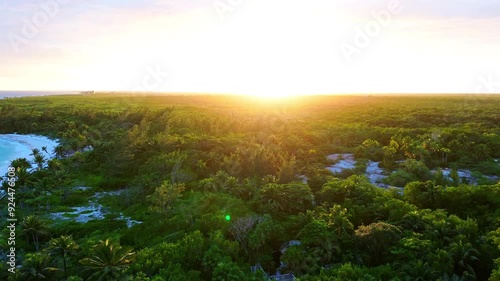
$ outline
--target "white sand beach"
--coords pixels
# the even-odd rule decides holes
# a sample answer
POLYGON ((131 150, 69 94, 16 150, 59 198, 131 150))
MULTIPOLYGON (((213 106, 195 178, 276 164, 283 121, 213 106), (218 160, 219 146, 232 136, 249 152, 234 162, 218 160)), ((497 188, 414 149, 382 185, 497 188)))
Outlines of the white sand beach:
POLYGON ((54 148, 58 145, 58 141, 50 139, 44 136, 34 135, 6 134, 0 134, 0 174, 3 175, 7 172, 7 169, 12 160, 19 158, 25 158, 32 162, 33 158, 31 155, 32 149, 37 148, 44 155, 46 159, 52 158, 54 148), (43 151, 42 152, 42 147, 46 147, 49 154, 43 151))

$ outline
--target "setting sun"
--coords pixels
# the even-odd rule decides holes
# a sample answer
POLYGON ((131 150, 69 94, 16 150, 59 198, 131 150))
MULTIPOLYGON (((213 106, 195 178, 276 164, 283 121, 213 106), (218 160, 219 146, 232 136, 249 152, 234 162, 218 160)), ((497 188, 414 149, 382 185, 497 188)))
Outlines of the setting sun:
POLYGON ((282 92, 262 91, 260 92, 256 92, 244 94, 247 95, 247 96, 263 100, 280 100, 287 99, 296 96, 298 96, 287 92, 282 92))
MULTIPOLYGON (((430 2, 417 4, 408 2, 376 1, 364 6, 354 1, 291 1, 277 0, 272 2, 259 0, 229 1, 219 0, 208 4, 174 1, 148 1, 156 4, 91 4, 83 1, 61 4, 48 15, 46 6, 26 5, 18 9, 21 13, 7 13, 3 16, 10 25, 0 25, 0 31, 8 37, 0 43, 0 58, 6 67, 0 70, 0 86, 5 90, 79 90, 132 91, 139 88, 151 92, 179 92, 248 94, 265 98, 279 98, 301 94, 357 93, 474 92, 488 76, 492 76, 490 85, 500 80, 498 71, 500 42, 491 40, 498 32, 499 19, 486 12, 466 19, 467 8, 451 7, 447 18, 435 17, 436 10, 446 9, 430 2), (43 15, 48 18, 42 25, 36 22, 43 15)), ((490 91, 493 87, 485 85, 482 91, 490 91)), ((478 10, 481 4, 474 4, 478 10)))

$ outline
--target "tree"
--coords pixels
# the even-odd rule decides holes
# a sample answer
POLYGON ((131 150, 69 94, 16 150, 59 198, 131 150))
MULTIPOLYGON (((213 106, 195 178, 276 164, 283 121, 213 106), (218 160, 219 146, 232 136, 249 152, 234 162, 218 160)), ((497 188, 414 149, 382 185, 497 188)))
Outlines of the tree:
POLYGON ((354 227, 349 218, 348 213, 346 208, 342 208, 342 206, 336 204, 326 212, 321 212, 319 217, 325 220, 328 226, 339 239, 343 241, 350 240, 354 232, 354 227))
POLYGON ((377 222, 367 226, 361 225, 355 232, 356 238, 359 248, 368 254, 367 260, 369 265, 378 265, 384 262, 384 261, 387 256, 388 250, 392 245, 398 241, 402 233, 396 226, 383 222, 377 222))
MULTIPOLYGON (((390 146, 385 146, 382 148, 383 154, 382 166, 388 169, 391 169, 397 167, 396 156, 397 150, 394 145, 390 146)), ((391 143, 393 142, 392 140, 391 143)))
POLYGON ((366 139, 362 144, 363 145, 358 146, 355 153, 357 158, 365 158, 370 159, 376 161, 381 161, 384 157, 384 152, 385 152, 382 148, 382 147, 378 141, 370 139, 366 139))
POLYGON ((47 149, 47 146, 42 146, 42 151, 46 153, 49 157, 51 156, 47 149))
MULTIPOLYGON (((500 251, 500 228, 498 228, 494 231, 492 231, 487 234, 487 238, 495 247, 497 250, 497 254, 499 249, 500 251)), ((490 277, 489 281, 500 281, 500 258, 496 258, 494 261, 495 265, 495 268, 492 273, 490 277)))
POLYGON ((224 171, 218 171, 214 176, 205 179, 200 182, 200 184, 205 191, 214 192, 227 192, 232 190, 237 189, 241 186, 238 179, 235 177, 230 175, 224 171))
POLYGON ((294 245, 289 247, 288 247, 284 253, 281 257, 282 262, 286 264, 286 268, 293 272, 293 273, 301 275, 305 273, 313 272, 319 269, 320 265, 320 259, 316 256, 309 252, 307 252, 304 245, 294 245))
POLYGON ((431 174, 429 169, 425 164, 423 161, 418 161, 414 159, 407 159, 404 163, 403 167, 405 171, 417 177, 417 179, 422 180, 427 180, 431 179, 431 174))
POLYGON ((17 169, 30 169, 31 167, 31 165, 29 161, 25 158, 18 158, 12 161, 10 166, 14 167, 17 169))
POLYGON ((332 232, 329 228, 327 223, 322 220, 314 219, 301 230, 297 236, 303 245, 311 249, 315 257, 318 257, 322 264, 328 264, 336 257, 340 256, 341 250, 338 244, 337 238, 332 232))
POLYGON ((64 146, 60 145, 59 145, 55 147, 53 152, 58 160, 59 159, 60 159, 64 157, 65 156, 66 148, 64 146))
POLYGON ((479 261, 479 252, 474 248, 473 248, 471 244, 460 239, 458 242, 454 242, 450 244, 450 254, 455 262, 455 269, 456 273, 463 275, 467 275, 473 277, 475 277, 476 274, 473 267, 474 262, 479 261))
POLYGON ((280 167, 279 168, 278 175, 279 183, 288 183, 293 181, 296 177, 296 162, 295 157, 292 157, 292 159, 288 161, 284 161, 280 167))
POLYGON ((65 278, 67 278, 67 256, 74 253, 75 251, 79 249, 79 247, 75 242, 72 237, 73 236, 62 236, 59 238, 51 239, 49 242, 49 249, 52 254, 58 256, 62 258, 63 264, 63 269, 65 278))
POLYGON ((458 186, 460 183, 461 182, 460 177, 456 168, 452 168, 450 172, 450 177, 452 181, 453 185, 454 186, 458 186))
POLYGON ((118 244, 114 243, 108 239, 104 241, 101 241, 93 247, 90 253, 90 256, 79 261, 86 267, 85 271, 91 273, 88 280, 120 280, 120 277, 125 269, 129 267, 134 260, 136 254, 129 249, 124 248, 118 244))
POLYGON ((240 244, 247 255, 248 253, 248 245, 247 236, 254 226, 262 220, 261 218, 254 216, 243 217, 239 218, 233 223, 229 229, 229 231, 233 236, 240 244))
POLYGON ((212 275, 212 280, 220 281, 239 280, 249 280, 247 276, 241 269, 237 264, 231 261, 222 261, 218 263, 217 264, 214 269, 212 275))
POLYGON ((33 150, 32 148, 32 153, 30 155, 34 157, 34 162, 37 166, 37 169, 40 170, 43 168, 43 164, 45 163, 45 159, 43 155, 41 153, 39 149, 35 148, 33 150))
POLYGON ((49 254, 45 253, 35 253, 33 254, 27 254, 26 258, 22 265, 21 274, 22 280, 30 281, 47 280, 52 280, 53 275, 57 270, 57 268, 51 266, 49 254))
POLYGON ((415 205, 420 208, 434 208, 436 204, 438 198, 440 194, 440 189, 431 181, 421 182, 415 181, 417 182, 411 182, 406 185, 404 191, 404 198, 409 202, 415 205))
POLYGON ((273 246, 279 244, 285 234, 285 230, 277 221, 273 221, 272 217, 267 214, 262 216, 261 222, 255 226, 248 236, 249 247, 252 251, 253 256, 263 256, 261 251, 272 251, 273 246))
POLYGON ((434 181, 436 185, 444 186, 448 186, 450 185, 450 181, 444 174, 442 169, 440 168, 438 168, 435 173, 434 176, 434 181))
POLYGON ((292 214, 306 211, 306 210, 312 206, 313 195, 309 187, 305 184, 301 183, 279 184, 271 183, 263 187, 260 192, 261 198, 261 203, 270 207, 271 211, 275 211, 292 214))
POLYGON ((173 184, 165 180, 162 185, 156 188, 154 194, 148 197, 152 204, 151 208, 156 211, 166 214, 171 208, 172 204, 182 197, 182 193, 185 189, 185 184, 179 184, 175 183, 173 184))
POLYGON ((315 219, 303 227, 301 231, 297 234, 298 238, 304 245, 313 247, 323 245, 327 240, 331 239, 332 233, 328 230, 328 225, 322 220, 315 219))
MULTIPOLYGON (((12 161, 11 160, 10 166, 16 168, 16 173, 15 171, 17 178, 16 183, 16 187, 24 187, 31 182, 30 179, 30 174, 29 170, 30 170, 32 166, 30 162, 25 158, 19 158, 12 161)), ((5 181, 4 184, 6 183, 5 181)))
POLYGON ((280 211, 284 211, 288 209, 292 202, 290 202, 288 196, 286 196, 285 191, 283 185, 275 184, 267 184, 261 191, 261 202, 270 206, 272 210, 280 211))
POLYGON ((47 228, 46 222, 38 216, 34 215, 29 215, 23 219, 23 221, 19 224, 22 228, 22 232, 26 237, 29 245, 31 241, 35 246, 37 252, 39 248, 39 242, 40 238, 48 233, 47 228))
POLYGON ((491 275, 489 281, 500 281, 500 259, 496 259, 495 262, 495 264, 496 266, 491 275))
POLYGON ((45 159, 43 155, 41 154, 37 154, 39 155, 34 156, 34 162, 37 166, 38 171, 42 170, 43 166, 45 162, 45 159))
POLYGON ((36 155, 40 155, 41 153, 39 149, 37 148, 33 148, 31 151, 33 152, 29 155, 35 157, 36 155))
POLYGON ((418 281, 435 280, 436 276, 436 272, 432 270, 431 266, 427 263, 419 259, 417 260, 412 260, 411 262, 404 264, 402 268, 406 277, 407 278, 416 281, 418 281))

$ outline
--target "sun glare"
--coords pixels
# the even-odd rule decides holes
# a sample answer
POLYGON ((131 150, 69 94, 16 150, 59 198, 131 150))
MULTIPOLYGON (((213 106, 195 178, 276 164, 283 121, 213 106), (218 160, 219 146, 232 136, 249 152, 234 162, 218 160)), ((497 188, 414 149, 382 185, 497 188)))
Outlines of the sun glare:
POLYGON ((267 101, 271 101, 289 99, 298 96, 298 94, 289 91, 283 90, 257 90, 244 94, 247 96, 261 100, 267 101))

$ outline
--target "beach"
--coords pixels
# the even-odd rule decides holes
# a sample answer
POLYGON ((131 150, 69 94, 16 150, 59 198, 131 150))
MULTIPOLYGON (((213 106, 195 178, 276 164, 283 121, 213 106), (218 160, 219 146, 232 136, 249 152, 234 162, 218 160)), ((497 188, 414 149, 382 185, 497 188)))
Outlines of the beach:
POLYGON ((34 135, 5 134, 4 134, 0 134, 0 174, 4 176, 12 160, 19 158, 25 158, 32 162, 33 158, 31 155, 33 149, 37 148, 46 159, 52 158, 53 150, 58 144, 58 142, 44 136, 34 135), (41 150, 43 146, 47 148, 47 152, 41 150))

